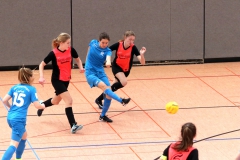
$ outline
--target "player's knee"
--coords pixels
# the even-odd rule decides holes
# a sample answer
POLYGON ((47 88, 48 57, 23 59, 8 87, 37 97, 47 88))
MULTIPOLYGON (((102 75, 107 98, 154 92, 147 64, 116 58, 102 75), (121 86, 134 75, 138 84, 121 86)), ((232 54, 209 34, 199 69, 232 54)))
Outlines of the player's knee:
POLYGON ((11 145, 17 148, 19 143, 18 141, 12 140, 11 139, 10 145, 11 145))
POLYGON ((57 105, 61 102, 59 101, 52 101, 53 106, 54 105, 57 105))
POLYGON ((98 86, 101 90, 103 90, 104 91, 110 87, 104 84, 103 86, 103 84, 98 86))
POLYGON ((27 138, 27 132, 25 132, 22 137, 23 140, 26 140, 27 138))
POLYGON ((60 103, 61 99, 62 98, 56 97, 58 98, 53 98, 51 101, 52 104, 54 105, 58 105, 60 103))
POLYGON ((66 103, 68 106, 72 106, 73 102, 73 99, 72 98, 68 98, 66 102, 66 103))
POLYGON ((121 81, 123 82, 119 82, 121 83, 123 87, 127 85, 127 81, 121 81))
POLYGON ((111 100, 112 98, 110 96, 106 95, 106 99, 107 99, 111 100))

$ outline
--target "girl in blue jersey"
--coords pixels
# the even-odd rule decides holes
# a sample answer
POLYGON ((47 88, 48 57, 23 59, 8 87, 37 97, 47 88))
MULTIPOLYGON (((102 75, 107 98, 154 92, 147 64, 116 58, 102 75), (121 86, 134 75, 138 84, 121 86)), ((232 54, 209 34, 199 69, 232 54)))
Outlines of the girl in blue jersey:
MULTIPOLYGON (((141 65, 145 65, 145 60, 144 53, 146 52, 146 48, 144 47, 141 48, 139 52, 138 48, 134 45, 135 38, 135 34, 133 31, 129 30, 124 33, 123 39, 116 43, 110 46, 111 51, 116 51, 115 57, 112 63, 112 71, 115 77, 115 80, 111 86, 112 91, 114 92, 121 88, 122 88, 127 85, 127 78, 130 73, 133 63, 134 56, 136 56, 139 61, 141 65)), ((98 108, 102 109, 102 101, 104 98, 104 94, 101 94, 95 101, 95 103, 100 107, 98 108)))
POLYGON ((20 83, 12 87, 8 93, 3 99, 3 102, 9 109, 7 117, 7 121, 9 125, 12 130, 11 140, 10 145, 3 155, 2 160, 10 160, 15 152, 16 150, 16 159, 21 159, 21 157, 25 148, 25 145, 27 137, 27 132, 25 128, 28 108, 31 103, 33 103, 36 108, 39 109, 44 109, 45 105, 39 103, 35 87, 32 86, 34 79, 32 70, 28 68, 21 68, 18 73, 18 79, 20 83), (12 99, 12 103, 10 106, 9 100, 12 99))
POLYGON ((102 33, 101 33, 99 37, 99 41, 94 39, 89 44, 88 51, 85 64, 85 74, 87 81, 91 88, 92 87, 97 87, 101 89, 104 93, 105 94, 103 108, 102 112, 99 118, 99 120, 107 122, 112 122, 112 120, 106 116, 106 112, 107 112, 110 106, 111 102, 111 97, 124 105, 125 105, 130 102, 130 98, 124 99, 121 98, 110 89, 110 83, 104 71, 104 67, 103 67, 105 60, 106 62, 106 67, 110 67, 111 65, 111 51, 108 47, 108 46, 110 39, 108 34, 104 32, 102 33))

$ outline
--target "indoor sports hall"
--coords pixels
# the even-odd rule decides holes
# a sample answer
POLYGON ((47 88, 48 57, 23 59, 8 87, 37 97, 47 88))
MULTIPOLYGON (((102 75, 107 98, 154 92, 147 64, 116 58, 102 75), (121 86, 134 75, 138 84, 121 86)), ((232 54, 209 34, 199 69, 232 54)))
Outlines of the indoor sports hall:
MULTIPOLYGON (((53 97, 55 91, 51 82, 53 68, 60 67, 53 63, 55 51, 64 45, 63 53, 67 50, 68 57, 57 52, 61 57, 62 62, 69 64, 65 68, 61 65, 61 69, 69 69, 67 74, 69 83, 68 91, 64 90, 65 96, 69 103, 72 97, 73 103, 68 106, 62 101, 57 105, 45 109, 41 117, 37 116, 37 110, 32 103, 28 112, 26 129, 28 136, 22 160, 157 160, 171 143, 181 140, 181 126, 187 122, 191 122, 196 125, 197 133, 192 146, 198 149, 199 160, 235 160, 238 155, 240 160, 240 40, 240 1, 234 0, 40 0, 36 1, 30 0, 0 0, 0 49, 0 159, 10 147, 18 149, 14 146, 10 146, 11 134, 11 129, 8 125, 7 119, 8 111, 3 102, 5 96, 13 85, 18 84, 18 70, 23 67, 32 69, 35 80, 33 84, 37 91, 38 99, 45 101, 53 97), (90 88, 85 75, 88 66, 87 61, 88 49, 92 41, 100 46, 100 36, 103 32, 108 34, 110 38, 104 44, 110 48, 116 44, 123 44, 122 48, 135 47, 135 53, 131 52, 132 67, 131 72, 127 78, 127 85, 115 92, 122 98, 131 98, 130 102, 124 107, 114 99, 106 115, 100 115, 102 111, 94 101, 103 91, 95 87, 90 88), (48 55, 52 55, 44 69, 44 77, 46 81, 44 87, 38 83, 44 81, 39 72, 42 63, 48 55), (170 102, 176 102, 179 108, 176 114, 167 113, 166 105, 170 102), (69 123, 74 126, 76 122, 84 127, 73 135, 69 123), (128 31, 133 32, 131 43, 128 47, 124 46, 128 31), (102 122, 98 120, 107 115, 114 123, 102 122), (146 64, 141 65, 138 58, 144 55, 146 64), (69 35, 66 41, 60 40, 58 35, 69 35), (79 67, 80 61, 70 61, 80 59, 84 67, 79 67), (52 42, 59 42, 55 47, 52 42), (68 113, 64 107, 69 107, 68 113), (141 52, 142 47, 146 52, 141 52)), ((103 66, 110 83, 114 83, 115 78, 112 71, 114 60, 117 54, 114 49, 103 48, 110 52, 112 49, 111 62, 99 65, 99 69, 103 66), (108 69, 105 64, 113 65, 108 69)), ((107 52, 101 52, 97 57, 105 56, 107 52)), ((108 92, 114 94, 109 88, 108 92)), ((14 154, 12 160, 16 160, 14 154)), ((119 49, 119 45, 115 48, 119 49)))
MULTIPOLYGON (((133 67, 131 75, 129 77, 127 86, 116 92, 122 97, 131 97, 131 101, 125 108, 114 100, 107 115, 113 120, 113 123, 98 122, 100 110, 94 102, 96 96, 100 94, 100 89, 90 89, 85 79, 84 75, 79 73, 77 69, 73 69, 73 78, 70 84, 69 90, 73 98, 73 108, 77 122, 84 125, 84 128, 75 134, 70 134, 70 129, 65 116, 63 104, 46 109, 41 117, 36 116, 36 110, 32 105, 29 109, 27 125, 28 137, 29 137, 23 159, 27 159, 31 160, 38 159, 48 160, 59 159, 106 160, 147 160, 151 160, 161 155, 163 151, 170 143, 179 139, 181 125, 187 122, 193 122, 197 128, 197 134, 196 141, 223 133, 231 132, 199 142, 193 145, 199 150, 199 159, 203 160, 222 159, 233 159, 237 156, 240 147, 239 140, 239 123, 240 119, 239 112, 239 98, 240 91, 238 85, 240 82, 240 70, 238 61, 229 63, 190 64, 182 65, 163 65, 155 66, 133 67), (165 104, 170 101, 176 101, 179 105, 179 111, 175 114, 168 114, 165 109, 165 104)), ((7 111, 1 102, 0 115, 1 132, 0 143, 0 153, 2 154, 9 144, 10 134, 10 129, 7 124, 6 119, 7 111)), ((6 94, 10 87, 14 84, 18 83, 16 79, 17 71, 6 71, 0 73, 1 88, 0 93, 1 97, 6 94)), ((54 91, 50 83, 50 70, 46 70, 45 73, 47 82, 43 87, 37 82, 33 85, 37 87, 39 99, 46 99, 52 95, 54 91)), ((113 79, 110 69, 106 69, 109 79, 113 79)), ((36 70, 34 75, 38 80, 38 71, 36 70)))

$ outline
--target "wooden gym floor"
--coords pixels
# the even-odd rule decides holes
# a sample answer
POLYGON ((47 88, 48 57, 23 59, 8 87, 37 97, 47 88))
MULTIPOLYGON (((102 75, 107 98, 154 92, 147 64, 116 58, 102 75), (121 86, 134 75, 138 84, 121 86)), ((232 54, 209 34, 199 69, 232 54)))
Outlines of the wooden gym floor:
MULTIPOLYGON (((197 135, 196 140, 239 129, 240 117, 240 111, 238 106, 240 105, 240 62, 235 62, 231 63, 222 63, 179 65, 167 65, 151 66, 133 67, 129 77, 127 86, 115 93, 122 97, 131 97, 131 102, 125 107, 113 100, 110 108, 107 114, 113 121, 113 123, 98 122, 99 115, 101 111, 94 102, 95 98, 102 92, 97 88, 90 88, 86 81, 84 74, 80 74, 76 68, 72 70, 72 79, 68 89, 73 98, 73 110, 78 124, 83 124, 84 128, 75 134, 70 134, 70 128, 65 113, 63 101, 58 105, 46 109, 41 117, 36 116, 36 109, 31 105, 29 109, 27 122, 28 142, 23 157, 24 160, 32 160, 36 159, 47 160, 77 160, 152 160, 161 155, 164 149, 172 142, 179 139, 181 125, 187 122, 193 122, 197 127, 197 135), (165 104, 170 101, 176 101, 180 108, 177 114, 172 115, 165 112, 165 104)), ((240 133, 236 131, 193 144, 198 148, 200 160, 233 160, 237 155, 240 149, 240 133)), ((11 131, 7 124, 6 119, 7 111, 1 101, 0 103, 0 158, 9 144, 11 131)), ((45 78, 47 82, 44 87, 37 83, 39 78, 38 71, 35 71, 35 82, 34 86, 37 88, 39 99, 45 100, 53 96, 54 92, 53 88, 50 82, 51 70, 45 70, 45 78)), ((4 72, 0 72, 0 97, 4 97, 12 85, 18 83, 17 78, 17 71, 8 71, 4 72)), ((107 74, 112 83, 113 77, 110 69, 105 69, 107 74)))

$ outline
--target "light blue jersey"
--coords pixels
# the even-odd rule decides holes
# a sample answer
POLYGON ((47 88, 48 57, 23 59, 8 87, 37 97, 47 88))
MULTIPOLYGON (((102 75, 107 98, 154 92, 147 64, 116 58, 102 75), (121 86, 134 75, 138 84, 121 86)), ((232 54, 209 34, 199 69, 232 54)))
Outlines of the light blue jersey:
POLYGON ((111 56, 112 52, 108 47, 104 48, 101 48, 99 45, 99 41, 95 39, 89 43, 89 45, 90 49, 89 49, 86 60, 85 67, 86 70, 90 69, 95 71, 98 72, 103 72, 104 70, 103 66, 107 56, 111 56))
POLYGON ((38 101, 37 95, 35 87, 32 86, 27 84, 18 84, 14 86, 13 86, 8 93, 8 95, 12 97, 12 105, 9 110, 7 119, 10 120, 16 120, 16 121, 20 120, 24 120, 26 121, 27 114, 29 105, 33 102, 38 101))

